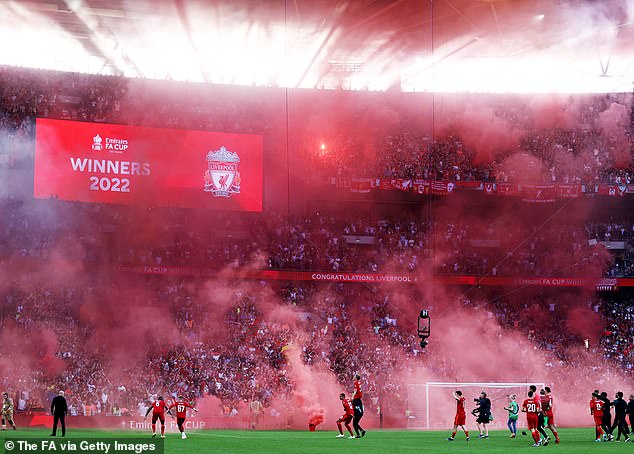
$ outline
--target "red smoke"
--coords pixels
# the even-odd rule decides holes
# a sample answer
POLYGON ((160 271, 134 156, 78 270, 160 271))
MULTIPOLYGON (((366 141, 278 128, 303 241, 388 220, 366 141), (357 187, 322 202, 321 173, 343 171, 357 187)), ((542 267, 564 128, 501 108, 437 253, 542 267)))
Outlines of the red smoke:
POLYGON ((324 415, 323 409, 320 410, 322 411, 317 411, 312 414, 309 419, 308 423, 311 430, 314 430, 317 426, 323 422, 325 418, 324 415))
POLYGON ((438 129, 440 137, 454 133, 461 140, 466 148, 475 152, 473 162, 477 165, 489 163, 517 151, 521 134, 520 130, 512 118, 504 117, 496 107, 485 103, 483 99, 465 97, 454 105, 451 100, 447 111, 438 115, 438 129))
POLYGON ((599 127, 608 145, 609 143, 607 152, 617 168, 625 168, 632 163, 632 159, 631 148, 632 144, 631 139, 626 133, 627 126, 630 122, 630 117, 631 107, 613 101, 608 108, 599 114, 599 127))
MULTIPOLYGON (((289 427, 305 428, 306 421, 331 424, 342 411, 337 395, 350 392, 351 379, 342 365, 353 364, 368 384, 366 406, 375 398, 385 414, 402 424, 408 384, 430 381, 477 382, 504 382, 543 381, 553 389, 558 419, 562 425, 589 425, 584 394, 600 385, 609 390, 632 387, 616 368, 603 360, 598 342, 601 319, 587 304, 594 291, 533 293, 516 287, 486 292, 476 287, 443 287, 434 278, 445 261, 466 254, 467 239, 495 237, 501 244, 478 274, 488 274, 511 263, 526 261, 550 275, 601 277, 610 256, 600 247, 588 249, 581 227, 591 218, 590 208, 580 203, 535 208, 515 202, 490 204, 456 196, 429 209, 429 218, 415 223, 419 229, 444 228, 449 221, 470 231, 460 239, 434 229, 419 250, 418 284, 412 287, 347 285, 318 287, 299 307, 291 306, 271 284, 233 279, 236 267, 264 268, 269 248, 293 246, 288 224, 278 230, 258 230, 251 256, 222 270, 213 278, 187 282, 158 278, 126 278, 95 262, 87 273, 81 265, 92 253, 102 259, 112 253, 107 242, 120 239, 100 238, 90 223, 108 209, 81 212, 70 220, 65 237, 59 238, 39 265, 24 270, 11 261, 1 272, 0 285, 28 291, 41 287, 53 293, 62 292, 70 313, 65 318, 54 312, 36 322, 26 337, 22 328, 3 328, 0 338, 6 352, 0 358, 0 368, 56 384, 72 360, 59 359, 60 352, 83 356, 104 366, 93 373, 104 382, 138 387, 141 392, 174 392, 179 383, 162 390, 156 376, 174 377, 156 358, 194 354, 220 357, 218 369, 227 373, 243 349, 257 348, 257 363, 234 366, 235 375, 222 383, 228 386, 253 377, 253 394, 267 375, 282 383, 269 405, 283 412, 289 427), (421 309, 430 309, 433 333, 426 351, 419 350, 415 333, 416 316, 421 309), (388 296, 387 315, 398 323, 381 331, 374 311, 388 296), (546 331, 549 336, 570 335, 565 353, 551 350, 551 338, 541 339, 538 332, 546 331), (350 320, 351 329, 334 334, 333 315, 350 320), (314 344, 318 354, 313 365, 306 364, 304 348, 314 344), (337 358, 339 344, 350 344, 350 351, 337 358), (252 307, 252 320, 242 325, 239 319, 252 307), (8 285, 6 278, 24 275, 24 281, 8 285), (253 346, 250 341, 260 335, 267 344, 253 346), (581 341, 589 338, 588 351, 581 341), (176 320, 189 323, 177 327, 176 320), (66 287, 77 288, 71 295, 66 287)), ((459 97, 446 116, 439 115, 435 140, 454 133, 473 154, 475 163, 498 164, 498 170, 519 183, 548 181, 553 166, 565 173, 580 176, 599 161, 620 166, 629 164, 626 103, 608 102, 595 123, 588 111, 593 101, 570 99, 540 102, 518 98, 459 97), (555 129, 577 128, 581 125, 598 134, 597 142, 610 144, 600 157, 590 145, 575 150, 576 138, 564 134, 559 143, 546 143, 543 157, 526 150, 520 130, 547 137, 555 129)), ((361 108, 348 93, 305 108, 312 116, 297 115, 294 121, 305 124, 306 135, 342 136, 352 141, 358 169, 385 150, 376 147, 377 139, 401 126, 397 107, 380 105, 372 97, 361 108)), ((161 248, 166 243, 186 241, 199 225, 208 226, 195 244, 205 244, 217 221, 205 214, 184 212, 178 233, 167 231, 175 219, 162 211, 141 208, 124 213, 125 223, 115 219, 118 235, 143 252, 161 248)), ((341 237, 339 226, 328 222, 307 232, 308 244, 325 234, 341 237)), ((200 407, 210 414, 218 414, 220 399, 208 396, 200 407)), ((405 266, 397 260, 380 264, 382 273, 401 272, 405 266)), ((333 207, 338 217, 351 218, 353 209, 349 205, 333 207)), ((52 225, 66 220, 60 203, 60 220, 42 211, 41 218, 52 225)), ((452 412, 451 390, 435 391, 446 399, 444 413, 452 412)), ((234 245, 228 239, 216 256, 231 256, 234 245)), ((247 411, 242 402, 224 402, 242 413, 247 411)), ((144 257, 151 265, 161 251, 144 257)), ((400 218, 405 216, 400 206, 391 208, 400 218)), ((207 251, 192 250, 210 262, 207 251)), ((381 215, 385 206, 368 207, 381 215)), ((381 244, 395 251, 401 246, 381 244)), ((327 251, 319 250, 316 257, 323 258, 327 251)))

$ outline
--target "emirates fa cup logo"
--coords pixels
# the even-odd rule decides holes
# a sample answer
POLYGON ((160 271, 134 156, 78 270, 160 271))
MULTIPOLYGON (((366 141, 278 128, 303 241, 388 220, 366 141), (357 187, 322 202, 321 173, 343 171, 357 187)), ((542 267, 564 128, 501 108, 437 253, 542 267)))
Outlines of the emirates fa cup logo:
POLYGON ((97 135, 93 137, 93 141, 92 148, 94 151, 101 151, 103 146, 102 145, 102 138, 101 138, 98 133, 97 135))
POLYGON ((238 165, 240 161, 238 154, 227 150, 223 145, 220 149, 213 151, 209 151, 206 157, 208 168, 205 172, 204 177, 204 192, 210 192, 216 197, 230 197, 235 194, 239 194, 241 181, 240 173, 238 171, 238 165))

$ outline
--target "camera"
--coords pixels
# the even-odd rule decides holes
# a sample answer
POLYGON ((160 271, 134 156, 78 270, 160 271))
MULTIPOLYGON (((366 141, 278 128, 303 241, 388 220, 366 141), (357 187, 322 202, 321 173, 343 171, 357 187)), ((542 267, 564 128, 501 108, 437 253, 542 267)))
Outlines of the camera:
POLYGON ((428 344, 428 339, 430 336, 430 319, 428 310, 421 310, 418 319, 418 326, 417 333, 419 338, 421 339, 420 346, 423 350, 428 344))

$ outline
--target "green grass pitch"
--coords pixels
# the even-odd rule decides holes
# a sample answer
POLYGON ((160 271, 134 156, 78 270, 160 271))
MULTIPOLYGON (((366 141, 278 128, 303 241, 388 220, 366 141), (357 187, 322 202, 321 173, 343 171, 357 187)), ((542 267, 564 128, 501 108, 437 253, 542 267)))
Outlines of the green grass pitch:
MULTIPOLYGON (((630 451, 634 448, 634 444, 618 443, 597 443, 593 441, 594 429, 560 429, 562 441, 559 445, 552 443, 545 447, 533 448, 531 436, 519 436, 515 439, 509 439, 507 431, 491 431, 489 439, 478 440, 476 430, 470 433, 476 437, 466 442, 463 434, 458 434, 454 442, 445 441, 448 431, 369 431, 365 438, 357 440, 337 439, 335 431, 258 431, 214 430, 193 431, 188 434, 188 439, 182 441, 178 433, 168 433, 165 442, 165 452, 170 454, 223 453, 274 453, 278 454, 291 453, 325 453, 332 452, 374 454, 399 453, 481 453, 492 454, 515 453, 538 451, 551 451, 560 454, 572 454, 602 452, 630 451)), ((123 440, 133 438, 150 438, 149 432, 96 430, 75 430, 70 426, 66 436, 71 439, 86 438, 117 438, 123 440)), ((1 431, 0 436, 4 452, 4 438, 45 438, 51 432, 43 429, 24 429, 16 431, 1 431)))

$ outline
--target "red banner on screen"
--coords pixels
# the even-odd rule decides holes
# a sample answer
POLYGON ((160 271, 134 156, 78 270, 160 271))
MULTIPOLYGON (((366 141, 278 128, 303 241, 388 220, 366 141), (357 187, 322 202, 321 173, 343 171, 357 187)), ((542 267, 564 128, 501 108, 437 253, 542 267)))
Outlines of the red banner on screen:
POLYGON ((34 194, 36 198, 56 198, 73 201, 201 208, 253 211, 262 211, 263 155, 262 136, 254 135, 143 127, 43 119, 37 119, 34 194))

